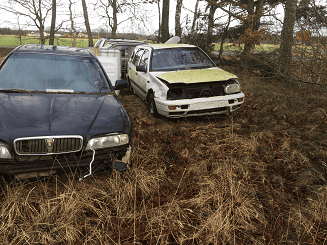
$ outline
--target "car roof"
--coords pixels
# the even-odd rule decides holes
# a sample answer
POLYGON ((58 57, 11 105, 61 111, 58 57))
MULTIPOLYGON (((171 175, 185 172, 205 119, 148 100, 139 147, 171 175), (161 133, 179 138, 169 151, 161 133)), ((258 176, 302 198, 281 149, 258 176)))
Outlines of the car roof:
MULTIPOLYGON (((187 44, 148 44, 150 45, 146 45, 146 47, 150 47, 149 46, 153 48, 154 49, 163 49, 172 48, 189 47, 196 47, 195 45, 187 44)), ((142 47, 145 45, 140 45, 137 47, 142 47)))
POLYGON ((78 56, 89 56, 87 57, 93 56, 91 52, 87 49, 83 48, 72 47, 64 46, 49 45, 31 44, 25 44, 27 45, 22 45, 13 50, 12 53, 34 53, 55 54, 61 55, 78 56))
POLYGON ((137 40, 129 39, 109 39, 101 38, 101 40, 105 40, 106 42, 113 43, 117 42, 132 43, 146 43, 146 41, 137 40))

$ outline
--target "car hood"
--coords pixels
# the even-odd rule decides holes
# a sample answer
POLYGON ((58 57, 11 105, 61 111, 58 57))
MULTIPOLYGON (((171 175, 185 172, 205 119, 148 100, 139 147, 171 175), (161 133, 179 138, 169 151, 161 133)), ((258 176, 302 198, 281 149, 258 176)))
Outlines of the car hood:
POLYGON ((120 103, 114 95, 92 94, 59 94, 25 93, 0 93, 0 140, 11 141, 19 137, 45 136, 52 135, 80 135, 87 137, 113 132, 117 132, 130 133, 130 119, 120 103))
POLYGON ((185 83, 189 84, 193 83, 204 82, 225 81, 233 78, 237 78, 237 76, 233 74, 216 67, 213 68, 200 69, 186 70, 182 70, 166 72, 152 72, 153 75, 161 79, 163 79, 169 83, 185 83))

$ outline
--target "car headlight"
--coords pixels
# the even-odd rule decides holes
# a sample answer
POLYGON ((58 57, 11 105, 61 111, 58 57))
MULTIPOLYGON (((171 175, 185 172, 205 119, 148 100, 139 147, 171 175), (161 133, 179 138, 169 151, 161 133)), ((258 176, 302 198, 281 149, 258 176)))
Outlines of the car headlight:
POLYGON ((108 148, 122 145, 130 143, 129 142, 129 138, 127 134, 117 134, 115 135, 109 135, 101 137, 93 138, 89 140, 87 146, 86 145, 86 150, 93 149, 95 150, 98 149, 108 148))
POLYGON ((230 94, 237 93, 241 91, 240 88, 240 86, 237 82, 236 84, 231 84, 227 85, 224 87, 225 91, 226 94, 230 94))
POLYGON ((12 157, 9 150, 7 145, 3 143, 0 142, 0 158, 5 158, 9 159, 7 158, 12 158, 12 157))

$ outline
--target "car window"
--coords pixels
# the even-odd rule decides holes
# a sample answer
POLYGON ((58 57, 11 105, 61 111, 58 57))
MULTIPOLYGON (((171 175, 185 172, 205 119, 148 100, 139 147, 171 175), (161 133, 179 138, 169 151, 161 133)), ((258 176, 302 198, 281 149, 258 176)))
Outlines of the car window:
POLYGON ((68 90, 71 92, 79 92, 96 93, 103 89, 110 90, 107 80, 97 60, 92 57, 87 57, 71 56, 47 54, 31 53, 13 53, 1 67, 0 74, 0 89, 16 89, 32 91, 39 91, 48 92, 62 89, 63 90, 68 90))
POLYGON ((132 64, 136 66, 137 65, 139 64, 139 61, 141 57, 144 50, 143 49, 139 49, 135 54, 133 58, 132 64))
POLYGON ((140 60, 140 65, 142 65, 146 67, 147 67, 149 59, 149 50, 146 49, 143 54, 141 59, 140 60))
POLYGON ((178 70, 193 69, 197 69, 213 67, 214 65, 210 59, 199 49, 197 47, 191 48, 178 48, 156 49, 153 51, 151 69, 153 71, 163 71, 178 70))

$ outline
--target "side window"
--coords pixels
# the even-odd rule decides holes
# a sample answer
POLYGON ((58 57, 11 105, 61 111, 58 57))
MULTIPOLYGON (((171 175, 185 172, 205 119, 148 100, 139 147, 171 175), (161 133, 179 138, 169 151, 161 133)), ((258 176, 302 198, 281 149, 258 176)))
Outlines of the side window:
POLYGON ((139 49, 135 54, 133 59, 132 64, 136 66, 137 64, 138 66, 139 61, 144 50, 143 49, 139 49))
POLYGON ((144 52, 140 61, 140 65, 145 65, 143 66, 147 67, 149 59, 149 50, 146 49, 144 52))

